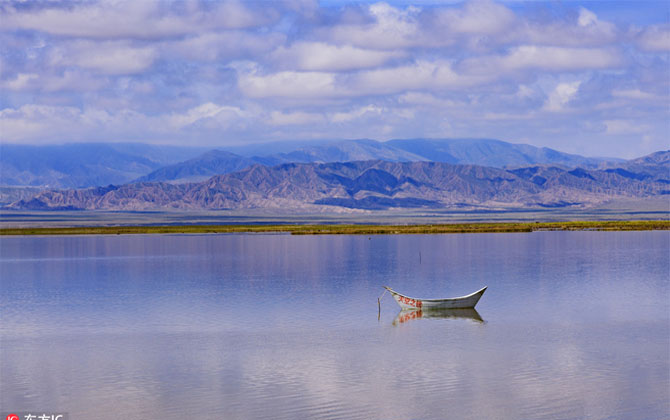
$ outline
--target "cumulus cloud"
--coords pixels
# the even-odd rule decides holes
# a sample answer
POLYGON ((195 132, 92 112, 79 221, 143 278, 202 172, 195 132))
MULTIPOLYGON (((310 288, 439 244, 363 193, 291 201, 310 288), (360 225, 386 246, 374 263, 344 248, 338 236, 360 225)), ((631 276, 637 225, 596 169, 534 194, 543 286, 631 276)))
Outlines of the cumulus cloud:
POLYGON ((430 93, 413 91, 412 91, 401 94, 398 98, 398 102, 402 104, 408 104, 438 108, 448 108, 465 105, 461 102, 450 99, 440 98, 430 93))
POLYGON ((98 129, 107 119, 104 112, 95 112, 88 114, 75 107, 26 104, 17 109, 11 108, 0 110, 0 123, 2 140, 13 142, 25 140, 41 141, 58 140, 66 131, 71 138, 76 138, 94 126, 98 129), (73 131, 73 124, 76 124, 73 131))
POLYGON ((670 51, 670 24, 666 24, 662 25, 653 25, 641 31, 637 38, 637 43, 643 50, 648 51, 655 52, 670 51))
POLYGON ((655 93, 646 92, 639 89, 618 89, 612 91, 612 96, 620 98, 630 99, 642 101, 655 101, 667 99, 669 98, 664 97, 655 93))
POLYGON ((373 105, 370 105, 363 107, 346 112, 338 112, 331 115, 330 120, 336 123, 348 122, 368 115, 378 115, 382 113, 383 109, 380 107, 373 105))
POLYGON ((52 51, 50 63, 54 66, 76 66, 92 70, 104 74, 119 75, 143 72, 149 68, 157 57, 157 49, 146 46, 137 46, 125 41, 109 41, 103 42, 77 41, 64 44, 52 51))
POLYGON ((180 128, 205 120, 228 121, 244 115, 244 113, 240 108, 231 106, 222 106, 209 102, 190 109, 183 113, 170 115, 169 119, 170 125, 180 128))
POLYGON ((581 47, 589 47, 610 45, 623 36, 622 31, 614 24, 599 19, 595 13, 583 7, 580 7, 575 20, 559 19, 555 21, 545 21, 541 22, 529 20, 520 21, 519 26, 515 32, 515 39, 517 43, 540 44, 550 46, 581 47))
POLYGON ((598 20, 596 14, 583 7, 580 7, 579 12, 578 21, 578 25, 583 27, 597 24, 598 20))
POLYGON ((28 88, 34 82, 39 79, 39 75, 35 73, 18 73, 14 79, 7 80, 2 83, 2 87, 7 89, 14 90, 22 90, 28 88))
POLYGON ((491 75, 483 74, 476 75, 455 72, 450 62, 443 60, 417 60, 416 62, 405 65, 362 72, 353 79, 354 92, 361 94, 386 94, 406 91, 427 89, 431 90, 449 88, 457 90, 484 83, 491 80, 491 75))
POLYGON ((239 86, 242 92, 251 97, 315 98, 330 97, 334 98, 392 94, 412 90, 428 90, 449 88, 459 90, 491 81, 491 76, 482 74, 476 75, 458 73, 453 70, 451 63, 443 60, 427 61, 427 59, 394 67, 365 70, 346 76, 339 76, 335 73, 325 72, 306 72, 286 71, 261 75, 253 73, 241 74, 238 78, 239 86))
POLYGON ((0 123, 0 141, 54 141, 110 139, 169 141, 188 140, 214 143, 225 140, 335 137, 440 136, 449 135, 536 139, 574 138, 577 129, 587 132, 590 138, 633 135, 648 139, 648 145, 667 143, 668 55, 670 48, 670 26, 659 18, 666 11, 647 2, 601 13, 591 6, 517 3, 480 0, 461 2, 402 4, 346 2, 335 5, 314 0, 287 0, 259 3, 239 0, 203 1, 123 0, 119 1, 7 3, 0 6, 0 87, 3 100, 0 123), (628 22, 627 7, 644 12, 651 23, 628 22), (636 134, 626 123, 632 115, 646 121, 636 134))
POLYGON ((179 56, 192 60, 208 62, 231 59, 250 58, 265 54, 284 43, 286 36, 278 33, 259 34, 236 30, 217 32, 208 32, 175 41, 168 41, 163 43, 163 48, 168 51, 173 52, 179 56))
POLYGON ((496 35, 512 30, 514 26, 518 24, 517 19, 513 12, 505 6, 486 0, 467 2, 462 9, 455 8, 441 9, 436 12, 436 19, 438 24, 445 26, 449 32, 457 34, 496 35))
POLYGON ((565 110, 566 105, 575 97, 579 89, 581 81, 574 81, 576 82, 563 83, 559 83, 549 95, 544 105, 543 109, 547 111, 556 112, 565 110))
POLYGON ((369 6, 363 22, 357 21, 353 23, 347 22, 342 22, 330 27, 323 28, 320 32, 320 36, 342 44, 352 45, 363 48, 380 49, 390 49, 403 48, 421 45, 426 43, 439 44, 439 40, 433 40, 426 38, 420 24, 419 17, 421 9, 411 6, 404 9, 396 8, 385 3, 376 3, 369 6))
POLYGON ((85 72, 77 70, 68 69, 62 72, 44 74, 32 73, 19 73, 13 78, 9 78, 0 82, 0 87, 12 91, 37 91, 46 92, 65 91, 78 92, 95 91, 107 84, 104 78, 96 78, 85 72))
POLYGON ((624 62, 617 50, 597 48, 575 48, 546 46, 522 45, 511 49, 507 54, 502 55, 482 56, 465 60, 460 66, 464 72, 480 74, 490 74, 492 69, 504 72, 509 72, 521 70, 542 70, 550 72, 572 71, 577 70, 616 68, 624 62))
POLYGON ((366 68, 379 66, 393 58, 402 57, 408 54, 402 51, 381 51, 358 48, 350 45, 334 45, 321 42, 297 42, 287 47, 281 46, 272 54, 272 58, 279 63, 279 67, 311 71, 339 71, 366 68))
POLYGON ((158 115, 150 115, 130 109, 122 109, 112 112, 97 108, 89 108, 83 109, 72 106, 38 105, 24 105, 18 108, 6 108, 0 111, 1 141, 16 142, 31 140, 39 143, 54 141, 90 141, 91 133, 98 132, 99 140, 114 141, 133 139, 147 141, 147 136, 160 138, 165 142, 181 137, 182 133, 174 130, 189 130, 194 128, 216 131, 227 128, 240 126, 240 120, 249 117, 247 112, 237 107, 206 103, 177 113, 166 113, 158 115))
POLYGON ((642 134, 648 131, 650 127, 648 125, 633 121, 627 120, 622 120, 605 120, 604 123, 606 127, 606 133, 614 135, 642 134))
POLYGON ((266 75, 262 75, 254 73, 238 74, 238 81, 240 90, 246 95, 252 98, 275 97, 300 98, 317 98, 342 96, 346 93, 337 88, 336 75, 332 73, 316 72, 285 71, 266 75))
POLYGON ((598 19, 595 13, 582 7, 574 20, 559 19, 554 21, 538 21, 517 16, 509 7, 489 0, 473 0, 467 2, 461 7, 436 7, 423 9, 411 6, 404 8, 395 7, 385 3, 377 3, 369 6, 360 17, 352 22, 346 21, 322 28, 318 33, 324 39, 371 49, 443 48, 449 47, 474 51, 487 51, 506 46, 539 44, 547 46, 566 46, 581 47, 607 45, 615 41, 621 36, 621 32, 614 24, 598 19))
POLYGON ((20 9, 7 6, 3 8, 2 21, 4 30, 35 30, 55 35, 103 39, 124 38, 151 39, 197 33, 204 29, 242 28, 262 25, 278 18, 278 13, 270 8, 252 9, 240 1, 222 1, 209 4, 209 8, 199 7, 197 2, 172 3, 155 0, 145 0, 139 1, 124 0, 111 2, 92 2, 74 3, 65 7, 56 3, 52 7, 20 9))

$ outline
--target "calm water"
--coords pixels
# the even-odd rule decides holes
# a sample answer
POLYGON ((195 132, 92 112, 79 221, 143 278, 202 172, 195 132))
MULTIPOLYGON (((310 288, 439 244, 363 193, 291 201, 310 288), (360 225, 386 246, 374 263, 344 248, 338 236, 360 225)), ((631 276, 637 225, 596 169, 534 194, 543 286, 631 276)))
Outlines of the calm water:
POLYGON ((485 419, 661 419, 670 417, 670 233, 664 232, 545 232, 528 234, 373 236, 206 235, 142 236, 8 237, 0 238, 0 411, 68 411, 71 419, 485 419), (458 296, 489 286, 476 311, 420 319, 398 316, 399 309, 388 293, 383 299, 379 321, 377 301, 384 284, 418 298, 458 296))

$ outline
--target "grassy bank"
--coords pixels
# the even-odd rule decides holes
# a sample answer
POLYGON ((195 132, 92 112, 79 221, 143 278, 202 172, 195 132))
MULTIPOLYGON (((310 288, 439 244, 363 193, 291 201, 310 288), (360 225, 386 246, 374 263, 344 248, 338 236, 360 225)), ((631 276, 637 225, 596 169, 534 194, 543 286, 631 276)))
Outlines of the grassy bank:
POLYGON ((115 226, 48 228, 12 228, 0 229, 0 235, 80 235, 121 234, 193 234, 216 233, 288 233, 296 235, 331 234, 359 234, 363 235, 382 234, 423 234, 513 232, 528 232, 544 230, 572 230, 622 231, 645 230, 670 230, 670 221, 665 220, 657 221, 575 221, 571 222, 479 223, 399 225, 343 224, 315 224, 235 225, 177 225, 155 226, 115 226))

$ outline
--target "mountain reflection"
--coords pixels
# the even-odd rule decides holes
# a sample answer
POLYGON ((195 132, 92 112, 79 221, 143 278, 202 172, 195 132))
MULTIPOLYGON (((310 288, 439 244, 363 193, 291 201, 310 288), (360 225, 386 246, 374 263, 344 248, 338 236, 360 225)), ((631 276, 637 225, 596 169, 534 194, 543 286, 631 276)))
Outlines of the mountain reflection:
POLYGON ((478 323, 483 323, 485 322, 474 308, 469 308, 465 309, 436 309, 402 310, 397 315, 392 324, 395 326, 417 319, 435 319, 439 318, 448 319, 467 319, 472 320, 478 323))

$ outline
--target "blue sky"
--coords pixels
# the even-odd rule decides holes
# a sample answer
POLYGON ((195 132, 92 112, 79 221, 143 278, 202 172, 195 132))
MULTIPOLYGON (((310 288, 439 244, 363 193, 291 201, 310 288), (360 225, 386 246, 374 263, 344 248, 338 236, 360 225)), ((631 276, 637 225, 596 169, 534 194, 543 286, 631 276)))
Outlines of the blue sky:
POLYGON ((205 146, 220 146, 280 140, 310 139, 487 137, 548 147, 584 155, 634 157, 670 147, 670 2, 564 1, 560 2, 428 1, 357 2, 292 0, 280 1, 136 1, 83 2, 19 1, 0 4, 0 141, 29 144, 124 141, 205 146))

